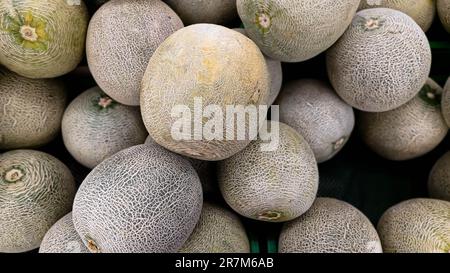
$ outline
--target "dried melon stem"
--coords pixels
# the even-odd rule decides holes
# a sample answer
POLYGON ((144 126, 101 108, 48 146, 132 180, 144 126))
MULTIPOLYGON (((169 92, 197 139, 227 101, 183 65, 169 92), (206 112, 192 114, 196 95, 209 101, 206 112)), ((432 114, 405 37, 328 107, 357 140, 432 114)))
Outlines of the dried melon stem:
POLYGON ((110 98, 106 96, 104 96, 99 98, 98 105, 103 108, 106 108, 110 106, 113 102, 114 101, 110 98))
POLYGON ((333 144, 333 149, 336 151, 340 149, 344 144, 346 140, 346 137, 343 137, 341 138, 337 141, 334 143, 333 144))
POLYGON ((281 212, 273 211, 266 211, 264 212, 259 214, 258 217, 259 220, 265 220, 270 221, 279 220, 282 216, 283 214, 281 212))
POLYGON ((441 100, 442 95, 439 90, 436 89, 431 87, 430 85, 426 84, 421 90, 419 93, 419 97, 429 105, 432 106, 440 106, 441 100))
POLYGON ((96 243, 93 239, 87 238, 87 242, 88 244, 87 246, 89 250, 93 253, 100 253, 100 249, 96 243))
POLYGON ((36 29, 30 26, 26 25, 22 26, 21 25, 20 32, 22 38, 28 41, 34 42, 38 40, 38 36, 36 32, 36 29))
POLYGON ((4 180, 9 183, 14 183, 19 181, 23 178, 25 174, 23 170, 17 167, 13 167, 5 172, 4 176, 4 180))

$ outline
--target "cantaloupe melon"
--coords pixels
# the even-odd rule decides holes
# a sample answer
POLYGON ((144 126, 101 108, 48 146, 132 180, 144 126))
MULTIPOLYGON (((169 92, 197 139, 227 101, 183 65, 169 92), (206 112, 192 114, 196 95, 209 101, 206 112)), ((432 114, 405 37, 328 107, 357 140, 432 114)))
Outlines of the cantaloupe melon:
POLYGON ((0 154, 0 252, 25 252, 38 248, 44 236, 53 224, 70 211, 75 194, 75 184, 74 179, 69 170, 62 162, 50 155, 42 152, 30 150, 15 150, 0 154))
POLYGON ((413 0, 415 1, 407 0, 362 0, 359 9, 378 8, 388 8, 398 10, 406 14, 412 18, 425 32, 430 28, 433 22, 436 12, 436 0, 413 0))
POLYGON ((370 112, 382 112, 394 109, 404 104, 410 100, 418 93, 425 83, 429 74, 431 65, 431 50, 427 38, 420 27, 408 15, 395 10, 383 8, 361 10, 354 18, 351 25, 340 39, 327 53, 327 67, 330 80, 338 95, 349 104, 360 110, 370 112))
POLYGON ((142 121, 141 115, 138 107, 125 106, 115 101, 101 91, 97 86, 84 92, 71 102, 64 114, 62 122, 62 134, 65 146, 67 149, 76 160, 88 168, 93 168, 105 159, 119 151, 129 147, 144 143, 148 134, 142 121))
POLYGON ((184 26, 181 20, 173 10, 160 0, 137 0, 133 1, 121 0, 111 0, 105 4, 95 13, 90 22, 87 35, 86 47, 88 64, 94 78, 101 89, 113 99, 123 104, 130 105, 139 105, 139 93, 141 81, 149 60, 156 49, 170 34, 184 26))
POLYGON ((442 113, 447 124, 450 128, 450 77, 449 77, 444 87, 443 92, 442 99, 441 103, 442 113))
MULTIPOLYGON (((272 105, 275 101, 279 94, 281 90, 283 79, 283 75, 281 62, 277 60, 275 60, 263 54, 265 58, 270 77, 271 82, 269 96, 267 105, 272 105)), ((242 34, 247 36, 245 29, 241 28, 232 29, 242 34)))
POLYGON ((63 113, 66 105, 67 97, 66 90, 61 81, 54 79, 29 79, 18 75, 3 68, 0 68, 0 107, 1 111, 0 120, 0 149, 10 149, 34 147, 43 145, 54 139, 60 130, 63 113))
POLYGON ((284 88, 277 102, 280 106, 280 121, 289 125, 300 133, 310 145, 315 155, 316 159, 319 163, 325 162, 333 157, 342 149, 349 138, 353 130, 355 122, 355 117, 352 107, 345 103, 336 95, 334 90, 326 83, 317 80, 309 79, 304 79, 288 83, 284 88))
POLYGON ((235 211, 244 216, 252 219, 271 222, 282 222, 291 220, 298 217, 307 211, 315 199, 318 188, 318 168, 313 152, 305 139, 292 128, 285 124, 270 120, 268 127, 279 124, 279 144, 277 149, 273 151, 262 151, 262 144, 266 143, 260 138, 254 141, 241 152, 226 160, 219 162, 218 167, 218 179, 220 189, 225 200, 235 211))
MULTIPOLYGON (((197 159, 215 161, 227 158, 235 154, 247 146, 251 140, 249 136, 242 140, 235 137, 231 139, 225 136, 237 135, 232 128, 226 128, 226 106, 257 106, 267 103, 270 86, 270 81, 267 67, 263 55, 255 44, 245 36, 235 31, 221 26, 210 24, 195 24, 179 30, 164 41, 151 58, 143 80, 141 96, 141 111, 145 125, 152 138, 159 144, 172 151, 197 159), (195 115, 191 114, 190 118, 186 115, 180 117, 177 111, 174 116, 173 110, 181 106, 189 108, 188 113, 203 112, 210 104, 220 109, 223 114, 222 118, 218 117, 219 123, 223 124, 223 135, 223 139, 215 137, 211 140, 195 133, 195 127, 203 127, 210 119, 204 118, 200 121, 194 122, 195 115), (183 130, 181 140, 175 139, 172 133, 176 123, 187 119, 198 125, 191 126, 191 131, 183 130), (197 101, 201 101, 199 109, 194 109, 197 101)), ((244 125, 246 129, 250 128, 248 119, 244 125)))
POLYGON ((72 219, 72 213, 69 213, 59 220, 48 230, 43 239, 39 249, 39 253, 90 253, 80 238, 74 227, 72 219))
POLYGON ((191 235, 179 252, 186 253, 250 253, 250 244, 244 227, 238 216, 224 208, 208 203, 204 203, 201 215, 196 227, 191 235))
POLYGON ((446 30, 450 33, 450 0, 437 0, 437 11, 441 22, 446 30))
POLYGON ((286 62, 297 62, 304 61, 316 56, 333 45, 344 32, 351 22, 360 2, 359 0, 271 0, 264 1, 245 0, 237 0, 237 6, 239 15, 250 38, 255 41, 264 53, 274 59, 286 62))
POLYGON ((196 172, 187 160, 156 145, 139 145, 124 150, 110 157, 96 167, 83 182, 76 195, 73 207, 73 219, 75 228, 83 241, 90 251, 106 253, 116 252, 174 252, 179 250, 191 234, 200 216, 202 205, 202 191, 200 181, 196 172))
POLYGON ((16 1, 10 0, 2 0, 0 4, 0 63, 16 73, 29 78, 54 78, 65 74, 75 69, 84 56, 86 30, 88 25, 89 15, 86 7, 83 1, 65 0, 49 0, 45 1, 27 0, 16 1))
POLYGON ((432 198, 445 200, 450 202, 450 152, 448 152, 437 161, 432 170, 428 182, 428 188, 429 194, 432 198))
POLYGON ((229 23, 239 16, 237 14, 236 4, 236 0, 164 0, 181 18, 186 25, 201 23, 224 24, 229 23))
MULTIPOLYGON (((211 195, 218 191, 216 183, 215 167, 214 162, 200 160, 187 157, 183 157, 190 162, 196 171, 200 179, 204 196, 211 195)), ((149 135, 144 144, 151 145, 158 145, 149 135)))
POLYGON ((401 203, 392 207, 384 213, 378 224, 378 232, 381 239, 384 251, 388 253, 450 253, 450 202, 440 200, 428 199, 413 199, 401 203))
POLYGON ((354 207, 346 202, 330 198, 317 198, 310 210, 298 218, 290 222, 285 223, 282 229, 279 240, 279 252, 284 253, 382 253, 381 243, 375 228, 364 214, 354 207))
POLYGON ((380 155, 391 160, 407 160, 419 157, 429 152, 438 146, 447 135, 448 129, 441 112, 440 104, 442 89, 437 83, 429 79, 418 95, 408 103, 396 109, 381 113, 369 113, 361 112, 359 116, 359 121, 360 131, 363 139, 370 148, 380 155))

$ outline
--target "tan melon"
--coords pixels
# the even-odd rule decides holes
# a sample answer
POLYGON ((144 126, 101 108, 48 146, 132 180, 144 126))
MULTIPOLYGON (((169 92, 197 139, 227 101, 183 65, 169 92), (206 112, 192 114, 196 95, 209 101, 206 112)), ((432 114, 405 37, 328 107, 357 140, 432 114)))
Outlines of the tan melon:
POLYGON ((136 0, 132 1, 122 0, 111 0, 101 6, 91 19, 88 29, 86 47, 88 64, 94 78, 101 89, 113 99, 125 105, 139 105, 139 95, 141 81, 149 60, 156 49, 170 34, 183 27, 181 20, 173 10, 160 0, 136 0))
POLYGON ((61 217, 70 212, 76 189, 74 179, 68 168, 62 162, 50 155, 42 152, 30 150, 15 150, 0 154, 0 252, 25 252, 38 248, 45 234, 61 217))
POLYGON ((29 78, 54 78, 65 74, 75 69, 84 56, 86 31, 89 18, 88 10, 82 0, 49 0, 45 1, 27 0, 16 1, 4 0, 0 2, 0 63, 16 73, 29 78))
POLYGON ((351 22, 360 2, 359 0, 271 0, 264 1, 243 0, 237 0, 237 6, 239 15, 250 38, 256 42, 263 52, 271 58, 285 62, 298 62, 307 60, 318 55, 333 45, 344 32, 351 22))
POLYGON ((228 23, 232 21, 239 16, 237 14, 236 4, 236 0, 164 0, 181 18, 186 25, 201 23, 224 24, 228 23))
POLYGON ((27 148, 40 146, 46 144, 55 138, 59 131, 61 126, 61 122, 67 99, 67 94, 66 89, 60 80, 52 79, 29 79, 18 75, 3 68, 0 68, 0 107, 1 111, 0 120, 0 149, 6 149, 27 148))
POLYGON ((69 213, 59 220, 49 229, 44 237, 39 249, 39 253, 90 253, 80 238, 74 227, 72 219, 72 213, 69 213))
POLYGON ((113 100, 105 94, 97 86, 84 92, 71 102, 64 114, 62 122, 62 134, 65 146, 67 149, 76 160, 88 168, 93 168, 108 157, 126 148, 144 143, 148 134, 142 121, 141 115, 138 107, 125 106, 113 100))
POLYGON ((437 0, 437 11, 441 22, 445 29, 450 33, 450 0, 437 0))
MULTIPOLYGON (((279 94, 281 90, 283 79, 282 65, 280 61, 275 60, 265 55, 264 55, 269 73, 271 81, 269 96, 267 105, 272 105, 275 101, 279 94)), ((232 29, 242 34, 247 36, 245 29, 241 28, 232 29)))
POLYGON ((272 151, 264 151, 262 146, 265 142, 260 138, 254 141, 241 152, 226 160, 219 162, 218 167, 218 173, 219 187, 226 202, 237 212, 246 217, 257 220, 273 222, 283 222, 297 218, 308 210, 315 199, 318 188, 318 168, 313 152, 305 139, 292 128, 285 124, 271 121, 268 128, 279 124, 278 148, 272 151))
POLYGON ((238 216, 228 210, 212 204, 205 203, 204 202, 200 219, 191 235, 179 252, 184 253, 250 253, 250 244, 244 227, 238 216))
POLYGON ((203 202, 201 184, 198 176, 195 170, 187 160, 156 145, 138 145, 119 152, 102 162, 85 178, 76 195, 73 207, 73 219, 75 228, 86 246, 91 252, 112 253, 122 253, 175 252, 179 250, 193 231, 200 215, 203 202))
MULTIPOLYGON (((263 55, 255 44, 245 36, 235 31, 221 26, 209 24, 195 24, 178 31, 165 40, 152 56, 143 80, 141 96, 141 110, 144 122, 151 137, 160 145, 174 152, 197 159, 213 161, 225 159, 235 154, 247 146, 252 138, 246 136, 243 141, 234 137, 234 140, 226 139, 227 134, 232 133, 236 135, 232 128, 226 128, 226 106, 258 106, 266 103, 270 89, 270 81, 267 67, 263 55), (175 117, 173 110, 182 107, 190 113, 197 111, 201 113, 206 107, 211 105, 220 109, 224 116, 218 119, 223 126, 224 138, 205 139, 204 135, 199 137, 194 131, 195 126, 200 127, 205 125, 209 119, 205 118, 197 121, 197 125, 191 126, 191 131, 183 130, 182 139, 174 138, 173 130, 177 131, 178 122, 188 118, 188 124, 194 121, 195 115, 179 117, 177 111, 175 117), (199 109, 194 109, 196 100, 200 101, 199 109)), ((247 120, 245 125, 246 129, 250 127, 247 120)))
POLYGON ((431 50, 427 38, 422 30, 410 17, 403 13, 395 10, 383 8, 374 8, 360 11, 354 18, 351 25, 340 39, 327 53, 327 67, 330 81, 340 97, 350 105, 360 110, 368 112, 383 112, 397 108, 409 101, 419 92, 427 80, 431 66, 431 50))
POLYGON ((364 214, 350 204, 336 199, 328 198, 317 198, 310 210, 298 218, 290 222, 285 223, 282 229, 279 239, 279 253, 382 253, 381 243, 375 228, 364 214))
POLYGON ((450 202, 440 200, 428 199, 413 199, 401 203, 392 207, 384 213, 378 224, 378 230, 382 243, 384 251, 388 253, 450 253, 450 202))
POLYGON ((284 88, 277 102, 280 107, 280 121, 289 125, 300 133, 307 141, 310 145, 315 155, 316 159, 319 163, 325 162, 335 156, 344 146, 350 137, 354 127, 355 121, 355 117, 352 107, 345 103, 336 95, 334 90, 327 84, 318 80, 308 79, 304 79, 288 83, 284 88))
POLYGON ((433 22, 436 12, 436 0, 413 0, 415 1, 407 0, 362 0, 359 9, 378 8, 388 8, 398 10, 406 14, 412 18, 425 32, 430 28, 433 22))
POLYGON ((449 77, 444 87, 443 92, 441 104, 442 104, 441 107, 442 113, 447 124, 450 128, 450 77, 449 77))
POLYGON ((379 113, 367 113, 361 112, 359 116, 359 125, 361 134, 363 139, 370 148, 380 155, 391 160, 407 160, 419 157, 429 152, 435 148, 440 144, 447 134, 448 128, 442 115, 440 105, 442 89, 437 83, 429 79, 418 95, 408 103, 396 109, 387 112, 379 113))
POLYGON ((448 152, 437 161, 432 170, 429 177, 428 183, 428 187, 429 193, 432 198, 445 200, 450 202, 450 152, 448 152))

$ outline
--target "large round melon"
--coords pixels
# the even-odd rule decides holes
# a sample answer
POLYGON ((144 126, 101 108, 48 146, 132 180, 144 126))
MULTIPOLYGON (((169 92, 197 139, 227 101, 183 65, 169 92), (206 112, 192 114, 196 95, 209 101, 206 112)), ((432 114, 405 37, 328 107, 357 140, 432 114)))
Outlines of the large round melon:
POLYGON ((238 17, 236 7, 236 0, 164 0, 181 18, 186 25, 201 23, 224 24, 228 23, 232 21, 238 17))
MULTIPOLYGON (((215 167, 214 162, 200 160, 188 157, 183 157, 190 162, 196 171, 200 179, 204 196, 211 195, 218 191, 216 183, 215 167)), ((158 145, 149 135, 144 143, 147 145, 158 145)))
POLYGON ((54 78, 65 74, 75 69, 84 56, 86 30, 88 25, 89 15, 83 0, 49 0, 45 1, 29 0, 14 1, 10 0, 2 0, 0 4, 0 63, 16 73, 29 78, 54 78))
POLYGON ((418 93, 425 83, 429 75, 431 64, 431 50, 427 38, 421 28, 407 15, 399 11, 383 8, 361 10, 354 18, 351 25, 337 43, 327 52, 327 67, 330 80, 335 90, 347 103, 360 110, 370 112, 382 112, 394 109, 404 104, 410 100, 418 93))
POLYGON ((450 77, 449 77, 444 87, 443 92, 441 104, 442 104, 441 107, 442 113, 447 124, 450 128, 450 77))
POLYGON ((278 146, 273 150, 266 151, 262 145, 268 143, 259 138, 253 142, 241 152, 226 160, 219 162, 218 167, 218 173, 219 187, 226 202, 237 212, 246 217, 258 220, 272 222, 283 222, 297 218, 308 210, 316 197, 318 186, 318 168, 313 152, 305 139, 292 128, 285 124, 271 121, 267 125, 273 131, 277 130, 275 126, 279 126, 278 146))
POLYGON ((333 45, 344 32, 351 22, 360 2, 359 0, 271 0, 264 1, 245 0, 237 0, 237 6, 239 15, 250 38, 255 41, 264 53, 270 57, 285 62, 298 62, 307 60, 316 56, 333 45))
POLYGON ((202 205, 202 193, 200 181, 194 169, 187 160, 156 145, 139 145, 124 150, 112 156, 97 166, 85 179, 77 192, 73 207, 73 219, 75 228, 86 246, 92 252, 101 252, 105 253, 118 252, 138 253, 145 252, 175 252, 179 250, 191 234, 200 216, 202 205))
POLYGON ((450 33, 450 0, 437 0, 437 11, 441 22, 445 29, 450 33))
POLYGON ((429 152, 438 146, 443 140, 447 134, 448 128, 442 115, 440 104, 442 88, 433 81, 429 79, 418 95, 408 103, 396 109, 381 113, 369 113, 361 112, 359 116, 359 125, 361 134, 363 139, 370 148, 380 155, 391 160, 407 160, 419 157, 429 152))
POLYGON ((196 227, 191 235, 179 252, 186 253, 250 253, 250 244, 245 229, 238 216, 228 210, 212 204, 204 203, 201 215, 196 227))
POLYGON ((39 253, 90 253, 80 238, 74 227, 72 219, 72 213, 69 213, 62 218, 51 227, 47 232, 43 239, 39 249, 39 253))
POLYGON ((445 200, 450 202, 450 152, 448 152, 438 160, 434 166, 430 174, 428 182, 428 187, 429 193, 432 198, 445 200))
POLYGON ((284 224, 279 239, 279 253, 382 253, 381 243, 375 228, 364 214, 354 207, 346 202, 330 198, 317 198, 310 210, 300 217, 290 222, 284 224))
MULTIPOLYGON (((267 103, 270 85, 268 70, 263 56, 259 49, 250 39, 235 31, 221 26, 209 24, 196 24, 182 29, 169 37, 156 51, 151 58, 143 80, 141 96, 141 109, 144 123, 152 138, 159 144, 172 151, 194 158, 213 161, 228 158, 243 149, 252 139, 246 135, 242 140, 236 137, 236 126, 227 129, 227 106, 257 106, 267 103), (207 128, 216 121, 219 123, 216 130, 223 130, 223 137, 214 135, 210 137, 197 133, 198 129, 207 128), (208 105, 222 112, 222 116, 209 117, 203 112, 208 105), (204 115, 197 118, 195 112, 204 115), (226 137, 231 135, 235 137, 226 137)), ((250 128, 247 118, 245 124, 238 124, 246 129, 250 128)))
POLYGON ((125 106, 113 100, 102 92, 97 86, 84 92, 71 102, 64 114, 62 122, 62 134, 65 146, 67 149, 76 160, 88 168, 93 168, 108 157, 126 148, 144 143, 148 134, 142 121, 141 115, 138 107, 125 106))
MULTIPOLYGON (((263 54, 265 58, 271 82, 269 96, 267 105, 272 105, 275 101, 279 94, 281 90, 283 79, 282 65, 280 61, 271 58, 263 54)), ((232 29, 242 34, 247 36, 245 29, 241 28, 232 29)))
POLYGON ((384 213, 378 224, 378 230, 382 243, 384 251, 388 253, 450 253, 450 202, 440 200, 428 199, 413 199, 401 203, 392 207, 384 213))
POLYGON ((61 162, 52 156, 42 152, 30 150, 14 150, 0 155, 0 252, 25 252, 39 247, 44 236, 53 224, 70 211, 75 194, 75 184, 74 179, 68 168, 61 162))
POLYGON ((398 10, 408 15, 426 32, 431 26, 433 22, 436 12, 436 0, 413 0, 415 1, 407 0, 362 0, 360 5, 360 9, 375 8, 388 8, 398 10))
POLYGON ((60 80, 53 79, 29 79, 18 75, 3 68, 0 68, 0 107, 1 111, 0 120, 0 149, 7 149, 26 148, 40 146, 46 144, 55 138, 59 131, 61 126, 61 122, 67 99, 66 89, 60 80))
POLYGON ((347 104, 340 99, 329 85, 321 81, 309 79, 305 79, 291 82, 285 86, 278 100, 280 108, 280 121, 289 125, 300 133, 310 145, 315 155, 316 159, 319 163, 325 162, 333 157, 343 148, 350 136, 353 130, 355 122, 355 117, 352 107, 347 104))
POLYGON ((139 105, 139 95, 141 81, 149 60, 156 49, 170 34, 183 27, 183 23, 174 11, 166 4, 159 0, 136 0, 132 1, 124 0, 111 0, 105 4, 95 13, 90 22, 87 35, 86 47, 88 64, 94 78, 101 89, 115 100, 125 105, 139 105))

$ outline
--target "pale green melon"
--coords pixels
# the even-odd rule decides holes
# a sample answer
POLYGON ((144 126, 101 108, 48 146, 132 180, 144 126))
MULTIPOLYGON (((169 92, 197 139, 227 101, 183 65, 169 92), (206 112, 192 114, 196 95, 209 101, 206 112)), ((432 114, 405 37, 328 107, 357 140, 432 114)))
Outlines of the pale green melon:
POLYGON ((444 28, 450 33, 450 0, 437 0, 437 11, 442 24, 443 24, 444 28))
POLYGON ((201 23, 224 24, 228 23, 238 17, 236 7, 236 0, 164 0, 181 18, 186 25, 201 23))
POLYGON ((139 97, 141 81, 150 58, 159 45, 170 35, 177 30, 183 27, 182 21, 168 5, 159 0, 135 0, 131 1, 125 0, 111 0, 101 6, 90 21, 87 36, 86 47, 87 59, 89 67, 95 80, 101 89, 113 99, 125 105, 139 105, 139 97))
POLYGON ((370 148, 380 155, 388 159, 397 161, 413 159, 421 156, 429 152, 438 146, 448 133, 448 128, 441 112, 441 100, 442 88, 436 83, 433 80, 429 79, 417 96, 404 105, 396 109, 390 111, 379 113, 371 113, 361 112, 359 116, 359 125, 361 134, 363 139, 370 148))
POLYGON ((430 174, 428 182, 428 187, 429 193, 432 198, 445 200, 450 202, 450 152, 448 152, 440 158, 436 163, 433 168, 430 174))
POLYGON ((61 127, 61 122, 67 99, 67 91, 61 80, 51 79, 29 79, 18 75, 5 69, 0 67, 0 107, 1 111, 0 120, 0 149, 7 149, 28 148, 40 146, 46 144, 55 138, 59 132, 61 127))
POLYGON ((449 77, 444 87, 443 92, 441 104, 442 104, 441 107, 442 113, 447 124, 450 128, 450 77, 449 77))
POLYGON ((74 179, 68 168, 56 158, 46 153, 30 150, 15 150, 0 154, 0 252, 25 252, 38 248, 45 234, 61 217, 70 212, 76 189, 74 179))
POLYGON ((238 216, 228 210, 212 204, 204 203, 203 206, 199 221, 196 226, 192 234, 180 250, 181 253, 250 253, 250 244, 244 227, 238 216))
MULTIPOLYGON (((267 105, 272 105, 275 101, 279 94, 281 90, 283 79, 282 65, 280 61, 276 60, 273 59, 265 55, 264 55, 269 73, 271 82, 269 96, 267 105)), ((242 34, 247 36, 245 29, 241 28, 232 29, 242 34)))
POLYGON ((256 42, 263 52, 271 58, 285 62, 298 62, 307 60, 316 56, 327 49, 335 43, 344 32, 351 22, 360 2, 359 0, 270 0, 263 1, 247 0, 237 0, 237 6, 239 15, 250 38, 256 42))
MULTIPOLYGON (((251 138, 246 135, 242 140, 235 137, 227 140, 225 134, 236 135, 237 128, 226 128, 226 106, 257 106, 267 103, 270 87, 270 78, 264 57, 258 48, 250 39, 239 33, 225 27, 211 24, 197 24, 183 28, 167 38, 155 52, 150 60, 142 83, 141 100, 141 110, 144 122, 151 137, 160 145, 174 152, 190 157, 202 160, 215 161, 227 158, 235 154, 250 144, 251 138), (180 112, 175 110, 182 108, 183 113, 198 111, 201 115, 206 107, 212 105, 225 114, 217 119, 223 128, 217 128, 224 131, 223 138, 217 136, 207 140, 204 135, 196 136, 194 127, 204 127, 210 119, 202 117, 189 131, 184 125, 193 123, 194 114, 189 118, 188 114, 179 116, 180 112), (181 127, 183 132, 174 136, 173 132, 181 127), (198 105, 198 109, 193 109, 198 105), (183 126, 178 126, 180 122, 183 126)), ((244 127, 249 129, 248 119, 244 127)))
POLYGON ((125 106, 113 100, 102 92, 97 86, 84 92, 71 102, 64 114, 62 122, 62 134, 65 146, 67 149, 76 160, 88 168, 93 168, 108 157, 126 148, 144 143, 147 133, 141 117, 140 112, 138 107, 125 106))
POLYGON ((85 244, 91 252, 113 253, 174 252, 179 250, 193 231, 200 215, 203 202, 201 184, 198 176, 195 170, 187 160, 156 145, 138 145, 119 152, 99 164, 85 179, 77 192, 73 206, 73 219, 75 228, 85 244))
POLYGON ((374 0, 362 0, 359 9, 376 8, 389 8, 401 11, 408 15, 426 32, 431 26, 433 22, 436 12, 436 1, 434 0, 374 0))
POLYGON ((382 253, 381 243, 375 228, 364 214, 348 203, 338 200, 330 198, 317 198, 310 210, 298 218, 290 222, 285 223, 282 229, 279 240, 279 253, 382 253))
POLYGON ((401 203, 392 207, 384 213, 378 224, 378 230, 382 243, 384 251, 388 253, 450 253, 450 202, 440 200, 428 199, 413 199, 401 203))
POLYGON ((427 38, 421 28, 407 15, 397 10, 382 8, 364 9, 357 13, 350 26, 339 40, 327 53, 327 68, 330 82, 340 97, 353 107, 363 111, 372 112, 383 112, 397 108, 409 101, 419 92, 427 80, 431 66, 431 49, 427 38))
POLYGON ((280 107, 280 121, 289 125, 300 133, 309 143, 313 151, 318 162, 321 163, 333 158, 344 146, 350 137, 355 124, 355 117, 352 107, 347 104, 339 98, 329 84, 317 80, 309 79, 294 81, 287 84, 282 91, 277 103, 280 107))
POLYGON ((0 63, 16 73, 29 78, 54 78, 65 74, 75 69, 84 56, 86 32, 89 18, 87 8, 82 0, 49 0, 45 1, 33 0, 1 0, 0 5, 0 63))
POLYGON ((268 127, 277 130, 274 126, 279 126, 279 132, 278 145, 272 150, 265 150, 262 145, 266 143, 259 137, 242 151, 232 157, 220 162, 218 166, 218 177, 220 189, 225 200, 233 210, 246 217, 257 220, 272 222, 283 222, 297 218, 308 210, 315 199, 318 188, 318 167, 314 154, 306 140, 292 128, 285 124, 270 120, 268 127))
POLYGON ((47 232, 43 239, 39 249, 39 253, 90 253, 82 241, 75 229, 73 224, 72 217, 72 213, 69 213, 55 223, 47 232))

